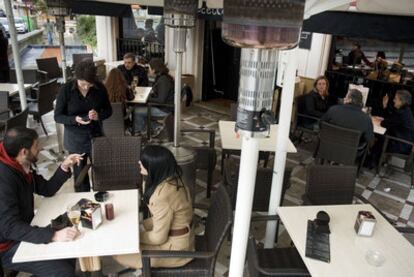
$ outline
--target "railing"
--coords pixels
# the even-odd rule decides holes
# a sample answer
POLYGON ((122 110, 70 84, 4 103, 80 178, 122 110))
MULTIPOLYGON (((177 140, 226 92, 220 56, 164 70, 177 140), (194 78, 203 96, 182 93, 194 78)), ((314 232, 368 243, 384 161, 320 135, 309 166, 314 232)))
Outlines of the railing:
POLYGON ((148 60, 152 58, 159 58, 164 59, 164 46, 156 42, 147 43, 149 42, 143 42, 138 39, 122 38, 124 39, 117 39, 117 50, 118 48, 117 54, 118 60, 121 60, 123 56, 127 53, 133 53, 136 55, 141 56, 148 60))

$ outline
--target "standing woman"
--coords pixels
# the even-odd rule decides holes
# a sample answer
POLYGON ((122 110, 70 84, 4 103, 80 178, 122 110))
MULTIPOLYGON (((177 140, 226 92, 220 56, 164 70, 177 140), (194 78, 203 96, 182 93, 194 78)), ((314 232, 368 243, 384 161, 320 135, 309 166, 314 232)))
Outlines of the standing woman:
MULTIPOLYGON (((66 83, 61 89, 57 97, 54 118, 57 123, 64 124, 65 128, 64 135, 64 147, 71 153, 85 153, 84 157, 80 164, 74 167, 74 177, 75 183, 82 169, 87 163, 87 159, 90 155, 91 151, 91 138, 96 137, 103 136, 102 127, 102 121, 111 116, 112 110, 105 86, 96 79, 96 69, 92 61, 82 61, 75 66, 75 79, 66 83)), ((90 191, 89 175, 86 175, 82 183, 75 187, 76 192, 90 191)))
MULTIPOLYGON (((155 81, 150 95, 148 99, 148 102, 164 104, 174 104, 174 81, 172 77, 168 74, 169 70, 166 66, 161 59, 154 58, 150 60, 149 65, 149 74, 155 77, 155 81)), ((143 132, 145 127, 148 109, 147 107, 137 107, 134 111, 134 132, 143 132)), ((160 117, 166 116, 170 113, 173 112, 173 108, 165 107, 151 107, 151 116, 155 116, 160 117)), ((158 135, 162 130, 162 126, 155 125, 150 127, 154 130, 154 136, 158 135)))
MULTIPOLYGON (((148 145, 143 149, 140 165, 140 172, 144 176, 145 186, 144 201, 148 206, 151 216, 143 221, 143 225, 140 229, 140 250, 159 250, 194 251, 194 236, 191 225, 193 215, 192 202, 189 190, 181 181, 181 171, 172 153, 165 147, 154 145, 148 145)), ((184 265, 192 260, 188 258, 155 258, 151 260, 151 267, 179 267, 184 265)), ((114 257, 119 263, 129 267, 138 268, 142 268, 141 258, 140 254, 131 254, 129 255, 122 255, 114 257)))

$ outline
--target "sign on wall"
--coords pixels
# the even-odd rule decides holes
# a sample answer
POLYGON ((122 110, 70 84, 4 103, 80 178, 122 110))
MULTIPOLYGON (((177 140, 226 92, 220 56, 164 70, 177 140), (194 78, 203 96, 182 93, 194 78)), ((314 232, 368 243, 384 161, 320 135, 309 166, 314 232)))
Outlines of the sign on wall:
POLYGON ((302 31, 300 36, 299 47, 301 49, 305 49, 309 50, 311 49, 312 37, 312 32, 306 32, 302 31))

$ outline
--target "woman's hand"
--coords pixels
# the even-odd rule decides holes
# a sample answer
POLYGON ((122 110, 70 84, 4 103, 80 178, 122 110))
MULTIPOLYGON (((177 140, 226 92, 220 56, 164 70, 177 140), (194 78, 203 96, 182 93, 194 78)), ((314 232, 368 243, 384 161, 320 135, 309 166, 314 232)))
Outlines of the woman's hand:
POLYGON ((82 125, 86 125, 90 124, 90 121, 86 121, 82 120, 82 117, 78 116, 76 116, 75 120, 78 124, 82 125))
POLYGON ((383 101, 383 107, 384 109, 387 108, 388 103, 389 99, 388 94, 386 94, 383 98, 382 103, 383 101))
POLYGON ((98 119, 98 113, 93 109, 91 110, 90 110, 88 114, 90 119, 96 121, 98 121, 99 117, 98 119))

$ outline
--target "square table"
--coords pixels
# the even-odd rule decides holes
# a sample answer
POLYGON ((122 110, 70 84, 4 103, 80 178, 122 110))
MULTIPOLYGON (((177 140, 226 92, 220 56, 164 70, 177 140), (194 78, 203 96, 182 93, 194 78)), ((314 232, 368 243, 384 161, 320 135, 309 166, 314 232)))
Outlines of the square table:
MULTIPOLYGON (((138 190, 120 190, 109 192, 109 201, 113 203, 115 216, 113 220, 108 221, 103 217, 103 223, 95 230, 84 228, 81 229, 81 236, 70 242, 54 242, 47 244, 35 244, 22 242, 18 248, 13 258, 13 262, 25 262, 85 257, 114 255, 139 253, 139 237, 138 204, 139 194, 138 190)), ((82 198, 94 200, 94 192, 85 192, 81 193, 59 193, 52 197, 42 199, 37 212, 32 222, 32 225, 45 226, 49 224, 52 219, 65 212, 68 205, 74 204, 82 198)))
POLYGON ((140 86, 136 87, 134 92, 135 98, 132 100, 128 101, 129 104, 145 104, 147 101, 152 89, 152 87, 143 87, 140 86))
POLYGON ((284 225, 311 275, 320 277, 341 276, 362 276, 366 277, 393 276, 413 276, 414 272, 414 263, 412 262, 414 255, 414 246, 409 243, 390 223, 369 204, 361 205, 348 205, 314 206, 278 207, 278 213, 284 225), (317 211, 326 211, 330 217, 330 251, 331 261, 328 263, 305 257, 307 223, 308 219, 312 220, 316 218, 317 211), (377 221, 372 237, 362 237, 357 235, 354 229, 354 225, 359 211, 361 210, 370 211, 375 217, 377 221), (381 252, 385 259, 385 263, 378 268, 367 263, 365 256, 369 250, 375 250, 381 252))
MULTIPOLYGON (((19 93, 19 91, 18 84, 14 83, 0 83, 0 91, 6 91, 9 93, 9 97, 11 97, 19 93)), ((24 84, 24 88, 26 89, 31 87, 33 85, 31 84, 24 84)))
MULTIPOLYGON (((241 146, 242 138, 236 133, 235 128, 235 121, 219 121, 219 130, 221 139, 222 149, 222 155, 221 166, 223 172, 224 159, 225 155, 232 152, 241 150, 241 146)), ((274 152, 276 151, 277 137, 278 126, 279 125, 275 124, 270 126, 270 136, 265 138, 259 138, 259 151, 274 152)), ((297 151, 295 147, 289 138, 287 151, 289 153, 296 153, 297 151)))

